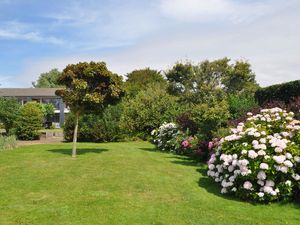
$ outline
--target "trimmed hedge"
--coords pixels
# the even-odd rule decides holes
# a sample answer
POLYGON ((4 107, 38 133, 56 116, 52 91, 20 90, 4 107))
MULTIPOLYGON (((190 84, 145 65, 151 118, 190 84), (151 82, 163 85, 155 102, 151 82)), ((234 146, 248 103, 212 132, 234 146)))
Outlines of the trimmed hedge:
POLYGON ((276 101, 283 101, 287 103, 294 97, 300 96, 300 80, 295 80, 297 81, 293 81, 285 83, 270 86, 263 88, 258 89, 255 94, 255 97, 259 104, 261 105, 267 102, 276 101))

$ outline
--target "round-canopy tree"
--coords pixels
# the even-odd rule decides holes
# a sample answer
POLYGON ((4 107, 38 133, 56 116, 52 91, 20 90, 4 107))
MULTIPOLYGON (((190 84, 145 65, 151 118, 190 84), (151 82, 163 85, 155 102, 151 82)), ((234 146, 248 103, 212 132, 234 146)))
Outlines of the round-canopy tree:
POLYGON ((62 97, 63 99, 75 116, 75 125, 73 139, 72 157, 76 157, 76 147, 79 116, 84 113, 101 110, 108 104, 113 104, 119 100, 122 94, 122 78, 108 70, 104 62, 89 62, 91 63, 83 62, 81 63, 68 65, 63 71, 61 75, 58 78, 58 83, 66 88, 55 91, 57 95, 62 97))

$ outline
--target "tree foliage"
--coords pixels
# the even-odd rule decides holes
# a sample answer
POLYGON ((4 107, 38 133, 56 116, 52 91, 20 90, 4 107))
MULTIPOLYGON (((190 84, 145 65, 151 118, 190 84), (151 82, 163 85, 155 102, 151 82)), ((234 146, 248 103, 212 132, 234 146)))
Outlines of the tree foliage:
POLYGON ((196 104, 212 102, 212 98, 222 98, 219 100, 223 100, 225 96, 224 94, 253 94, 258 87, 258 86, 255 80, 255 75, 252 71, 249 63, 244 61, 237 61, 231 65, 229 58, 224 58, 212 61, 206 60, 196 65, 189 62, 185 63, 176 63, 171 70, 166 72, 166 76, 169 83, 168 90, 173 95, 179 96, 182 101, 196 104))
POLYGON ((128 74, 127 75, 127 79, 125 83, 124 82, 124 87, 127 96, 134 97, 139 92, 148 88, 149 86, 158 85, 164 88, 166 85, 166 81, 163 77, 161 73, 155 70, 153 70, 149 68, 144 68, 146 69, 135 70, 128 74))
POLYGON ((259 87, 255 79, 255 73, 252 71, 251 66, 248 62, 239 60, 241 61, 236 61, 236 63, 229 66, 229 71, 224 75, 222 79, 222 83, 227 94, 235 94, 254 95, 255 92, 258 88, 259 87))
POLYGON ((14 123, 17 117, 18 112, 21 106, 20 103, 18 103, 17 99, 13 98, 1 97, 0 100, 0 120, 3 124, 7 133, 9 133, 10 129, 13 127, 13 123, 14 123))
POLYGON ((58 78, 61 74, 61 72, 57 69, 53 69, 48 72, 40 74, 40 75, 37 81, 36 82, 32 82, 33 87, 38 88, 52 88, 61 87, 61 86, 58 82, 58 78))
POLYGON ((58 83, 65 86, 65 88, 56 91, 56 94, 62 97, 64 101, 70 108, 75 117, 75 124, 72 156, 76 157, 76 148, 78 125, 79 116, 87 112, 99 111, 105 108, 109 104, 114 104, 119 100, 122 94, 122 78, 108 70, 104 62, 89 62, 91 63, 83 62, 81 63, 68 65, 58 79, 58 83))

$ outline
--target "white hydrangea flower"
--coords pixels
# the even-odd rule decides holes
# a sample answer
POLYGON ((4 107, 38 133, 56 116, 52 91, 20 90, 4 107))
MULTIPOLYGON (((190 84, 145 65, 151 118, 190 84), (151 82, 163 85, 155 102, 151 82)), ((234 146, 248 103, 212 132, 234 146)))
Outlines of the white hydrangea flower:
POLYGON ((298 174, 293 174, 292 177, 297 181, 299 181, 300 179, 300 175, 298 174))
POLYGON ((279 156, 273 156, 273 160, 274 159, 276 163, 281 164, 286 160, 286 156, 285 155, 281 155, 279 156))
POLYGON ((298 163, 300 162, 300 157, 299 156, 295 156, 294 158, 295 162, 299 162, 298 163))
POLYGON ((264 163, 261 163, 260 165, 260 169, 264 170, 268 170, 269 168, 268 164, 264 163))
POLYGON ((293 167, 293 163, 289 160, 286 160, 286 162, 285 160, 283 164, 288 167, 290 168, 293 167))
POLYGON ((265 197, 264 196, 264 193, 263 192, 260 192, 256 194, 261 198, 265 197))
POLYGON ((257 177, 259 180, 265 180, 266 178, 266 173, 265 172, 261 170, 261 171, 258 172, 257 177))
POLYGON ((254 159, 259 155, 253 150, 249 150, 248 153, 248 157, 252 159, 254 159))
POLYGON ((253 185, 252 184, 250 181, 245 181, 243 185, 243 188, 249 190, 251 190, 253 185))
POLYGON ((291 186, 292 184, 293 183, 289 180, 288 179, 285 183, 286 185, 291 186))
POLYGON ((267 180, 265 184, 265 186, 272 187, 276 186, 275 185, 274 181, 270 180, 267 180))
POLYGON ((257 183, 258 184, 261 186, 264 186, 265 185, 264 181, 260 180, 258 180, 257 183))
POLYGON ((264 150, 260 150, 256 153, 260 156, 262 156, 266 155, 266 152, 264 150))

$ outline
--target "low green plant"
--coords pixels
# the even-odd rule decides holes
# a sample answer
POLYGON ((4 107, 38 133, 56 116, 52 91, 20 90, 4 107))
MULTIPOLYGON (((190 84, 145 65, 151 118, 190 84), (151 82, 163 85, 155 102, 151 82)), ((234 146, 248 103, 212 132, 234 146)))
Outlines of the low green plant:
POLYGON ((9 150, 14 149, 18 146, 17 145, 16 137, 13 135, 9 136, 0 136, 0 150, 9 150))

